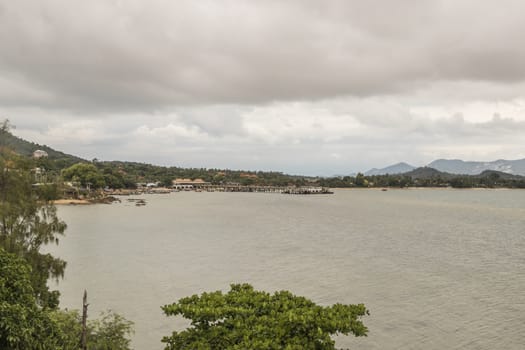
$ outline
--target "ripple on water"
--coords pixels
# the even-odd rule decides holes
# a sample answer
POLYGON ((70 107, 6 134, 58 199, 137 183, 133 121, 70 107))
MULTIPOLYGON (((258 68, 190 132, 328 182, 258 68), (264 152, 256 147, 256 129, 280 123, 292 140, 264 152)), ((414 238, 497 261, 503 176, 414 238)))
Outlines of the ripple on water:
POLYGON ((161 349, 160 338, 175 328, 186 326, 184 321, 164 318, 159 307, 184 296, 208 290, 226 289, 231 282, 250 282, 257 288, 269 291, 287 289, 323 304, 364 302, 372 313, 364 321, 371 331, 368 338, 337 337, 338 346, 365 349, 523 349, 525 342, 525 233, 525 191, 392 190, 387 192, 369 190, 339 190, 332 196, 287 196, 273 194, 189 193, 149 196, 145 208, 121 204, 80 207, 60 207, 59 213, 69 226, 67 235, 53 251, 68 261, 66 277, 60 284, 63 306, 78 308, 84 287, 89 291, 92 315, 108 307, 120 312, 136 322, 135 349, 161 349))

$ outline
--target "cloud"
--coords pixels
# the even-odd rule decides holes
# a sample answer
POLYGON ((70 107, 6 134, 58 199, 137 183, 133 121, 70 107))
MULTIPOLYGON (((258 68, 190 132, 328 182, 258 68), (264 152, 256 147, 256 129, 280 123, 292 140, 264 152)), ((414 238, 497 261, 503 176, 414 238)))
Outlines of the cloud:
POLYGON ((28 0, 0 1, 0 117, 10 117, 19 135, 88 158, 137 160, 169 165, 283 170, 294 173, 327 174, 353 172, 404 160, 419 165, 444 157, 485 159, 525 157, 521 145, 525 136, 525 48, 520 35, 525 29, 523 1, 505 0, 498 2, 424 0, 420 1, 316 1, 306 0, 250 2, 242 1, 94 0, 89 2, 53 0, 42 3, 28 0))
POLYGON ((136 129, 133 134, 134 137, 144 138, 159 139, 159 138, 164 139, 172 140, 179 139, 189 140, 195 142, 207 138, 207 134, 203 132, 198 128, 193 126, 181 125, 177 125, 171 123, 167 125, 162 127, 151 128, 148 126, 144 125, 136 129))
MULTIPOLYGON (((525 9, 523 2, 507 0, 497 4, 474 1, 453 2, 447 1, 368 1, 333 1, 328 4, 311 1, 280 1, 248 2, 231 0, 219 3, 212 1, 97 1, 81 2, 58 0, 43 3, 26 0, 3 2, 0 14, 0 71, 12 72, 20 81, 48 97, 46 102, 50 107, 74 110, 149 111, 186 104, 261 104, 279 101, 314 100, 345 96, 367 96, 410 92, 438 81, 463 81, 504 83, 524 81, 525 48, 521 43, 519 34, 525 31, 525 22, 520 18, 525 9)), ((20 93, 18 103, 25 104, 30 100, 42 105, 42 97, 20 93)), ((16 102, 12 95, 0 94, 0 101, 16 102)))
POLYGON ((16 133, 36 142, 45 143, 89 159, 146 161, 158 164, 179 166, 274 170, 317 175, 345 174, 406 160, 414 165, 424 165, 437 158, 459 158, 479 160, 491 160, 499 158, 521 158, 525 156, 520 146, 525 135, 525 100, 493 103, 477 101, 444 105, 413 108, 410 103, 396 98, 371 97, 367 98, 344 98, 307 102, 278 102, 254 107, 214 106, 189 111, 183 108, 176 113, 153 116, 146 114, 124 114, 103 119, 97 118, 59 115, 45 127, 36 130, 29 122, 17 126, 16 133), (218 115, 217 119, 195 118, 191 115, 199 110, 206 116, 218 115), (485 117, 486 111, 502 112, 485 117), (221 115, 227 116, 223 125, 221 115))

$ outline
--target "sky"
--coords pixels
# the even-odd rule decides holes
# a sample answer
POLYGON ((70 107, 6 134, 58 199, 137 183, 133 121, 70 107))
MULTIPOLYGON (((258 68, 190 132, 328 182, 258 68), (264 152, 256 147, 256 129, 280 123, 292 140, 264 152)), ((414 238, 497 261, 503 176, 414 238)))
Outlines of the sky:
POLYGON ((307 175, 343 175, 404 161, 419 167, 439 158, 488 161, 525 158, 525 2, 521 0, 480 1, 468 0, 399 0, 395 1, 227 0, 176 1, 166 0, 0 0, 0 119, 9 118, 17 136, 89 159, 138 161, 162 165, 280 171, 307 175))

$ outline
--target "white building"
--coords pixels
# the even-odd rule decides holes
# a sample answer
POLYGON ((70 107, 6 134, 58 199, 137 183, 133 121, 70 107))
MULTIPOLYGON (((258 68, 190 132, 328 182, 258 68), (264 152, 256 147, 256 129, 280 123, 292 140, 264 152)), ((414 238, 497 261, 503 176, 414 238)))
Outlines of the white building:
POLYGON ((48 153, 46 151, 40 150, 35 150, 33 153, 33 158, 37 159, 45 157, 48 157, 48 153))
POLYGON ((172 187, 176 189, 188 190, 201 187, 208 186, 211 184, 201 179, 194 179, 196 180, 178 178, 174 180, 172 182, 172 187))

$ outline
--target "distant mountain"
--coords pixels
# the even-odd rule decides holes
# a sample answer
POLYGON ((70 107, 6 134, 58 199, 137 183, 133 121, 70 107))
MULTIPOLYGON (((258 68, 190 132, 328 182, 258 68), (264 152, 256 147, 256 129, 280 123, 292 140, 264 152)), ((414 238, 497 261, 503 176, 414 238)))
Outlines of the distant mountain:
POLYGON ((502 159, 490 162, 465 161, 454 159, 455 160, 439 159, 428 164, 429 167, 445 172, 454 174, 477 175, 487 170, 497 171, 500 172, 517 175, 525 175, 525 159, 515 160, 504 160, 502 159))
POLYGON ((525 176, 506 173, 504 172, 492 170, 486 170, 481 173, 482 174, 476 175, 473 177, 480 178, 493 178, 505 180, 521 180, 525 179, 525 176))
MULTIPOLYGON (((290 186, 290 184, 305 184, 315 183, 320 178, 297 175, 290 175, 274 171, 264 171, 200 168, 185 168, 174 166, 169 167, 144 163, 123 161, 94 161, 93 164, 114 182, 127 188, 132 188, 138 182, 161 182, 165 184, 171 184, 174 178, 202 179, 207 182, 259 184, 270 186, 290 186)), ((84 159, 55 150, 47 146, 29 142, 0 129, 0 149, 5 147, 22 156, 32 157, 34 151, 39 150, 45 151, 49 156, 37 159, 37 164, 52 172, 58 173, 63 169, 80 162, 89 162, 84 159)))
POLYGON ((84 159, 55 150, 48 146, 38 144, 24 140, 8 132, 0 130, 0 147, 7 147, 11 149, 15 152, 23 156, 32 156, 34 151, 39 150, 45 151, 47 153, 50 160, 58 161, 66 165, 71 165, 76 163, 85 161, 84 159))
POLYGON ((453 174, 445 173, 447 172, 442 172, 433 168, 429 167, 420 167, 412 170, 408 172, 403 173, 404 176, 408 176, 412 178, 413 179, 427 179, 440 177, 443 179, 448 179, 455 176, 453 174))
POLYGON ((400 174, 405 173, 411 171, 415 169, 415 167, 409 164, 402 162, 383 168, 379 169, 375 168, 369 170, 363 175, 370 176, 376 175, 395 174, 400 174))
MULTIPOLYGON (((439 177, 444 180, 461 177, 461 174, 456 174, 445 172, 440 171, 430 167, 426 166, 424 167, 420 167, 408 172, 402 174, 403 176, 407 176, 413 179, 428 179, 435 178, 439 177)), ((505 180, 523 180, 525 177, 520 175, 515 175, 499 171, 491 170, 486 170, 481 173, 482 174, 470 175, 474 178, 493 178, 505 180)))

